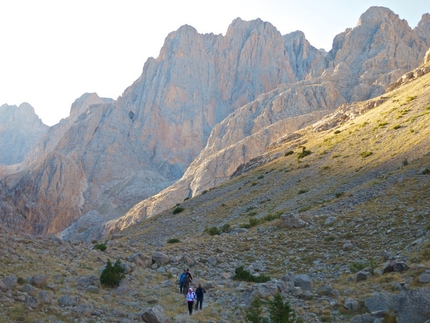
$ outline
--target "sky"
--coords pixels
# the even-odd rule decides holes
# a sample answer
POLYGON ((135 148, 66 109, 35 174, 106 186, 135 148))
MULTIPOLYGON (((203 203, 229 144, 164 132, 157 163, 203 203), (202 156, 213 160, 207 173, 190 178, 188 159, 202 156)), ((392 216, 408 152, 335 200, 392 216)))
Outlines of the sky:
POLYGON ((389 8, 414 29, 423 14, 430 12, 430 0, 394 0, 378 1, 358 0, 216 0, 71 0, 0 0, 0 104, 19 105, 24 102, 30 103, 44 123, 51 126, 68 116, 72 103, 84 93, 95 92, 100 96, 116 99, 140 76, 144 64, 149 57, 157 57, 167 35, 185 24, 193 26, 200 33, 225 34, 232 21, 239 16, 245 21, 259 18, 272 24, 284 35, 300 29, 312 45, 329 51, 334 37, 348 28, 355 27, 361 15, 371 6, 381 6, 389 8))

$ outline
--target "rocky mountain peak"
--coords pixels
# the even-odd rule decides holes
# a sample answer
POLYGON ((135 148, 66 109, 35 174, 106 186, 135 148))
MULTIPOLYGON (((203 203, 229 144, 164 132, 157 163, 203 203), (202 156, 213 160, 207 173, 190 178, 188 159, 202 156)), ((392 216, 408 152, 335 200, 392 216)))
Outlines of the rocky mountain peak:
POLYGON ((24 160, 25 157, 36 144, 39 138, 45 133, 48 128, 36 114, 34 109, 29 103, 23 103, 18 107, 15 105, 9 105, 5 104, 0 107, 0 165, 10 165, 20 163, 24 160))

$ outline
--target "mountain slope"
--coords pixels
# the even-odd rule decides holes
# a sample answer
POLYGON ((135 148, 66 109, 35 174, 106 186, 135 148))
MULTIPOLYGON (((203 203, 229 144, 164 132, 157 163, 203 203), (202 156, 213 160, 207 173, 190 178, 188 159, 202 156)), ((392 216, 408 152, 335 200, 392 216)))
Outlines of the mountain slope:
POLYGON ((171 207, 189 197, 194 196, 219 184, 228 179, 239 166, 262 154, 270 143, 287 131, 293 131, 312 123, 342 104, 360 99, 366 99, 382 93, 389 82, 393 82, 412 66, 418 66, 422 61, 427 45, 411 30, 407 24, 387 8, 372 7, 361 16, 357 26, 337 36, 334 41, 334 46, 327 56, 328 65, 333 66, 326 69, 321 76, 293 84, 279 85, 277 89, 265 94, 234 112, 214 128, 206 146, 189 167, 181 179, 158 194, 139 203, 121 218, 107 223, 108 230, 120 230, 147 217, 171 207), (422 52, 420 60, 415 55, 422 52), (418 45, 411 47, 411 42, 418 45))
POLYGON ((0 226, 0 305, 4 304, 0 317, 4 322, 47 320, 91 320, 95 322, 123 321, 140 322, 146 310, 154 308, 164 313, 165 322, 241 322, 253 297, 260 297, 264 302, 279 291, 305 322, 371 322, 382 318, 402 323, 419 323, 428 320, 428 271, 430 267, 428 218, 430 213, 428 201, 430 194, 430 64, 414 72, 393 90, 371 100, 344 105, 317 123, 287 135, 270 145, 266 153, 244 166, 231 180, 181 203, 182 212, 170 209, 104 239, 107 249, 103 252, 84 242, 66 242, 54 237, 46 238, 19 235, 0 226), (190 268, 194 278, 193 287, 200 283, 207 289, 203 309, 189 316, 177 288, 177 278, 184 268, 190 268), (118 288, 113 289, 99 286, 100 270, 108 260, 120 259, 128 272, 118 288), (265 283, 254 283, 231 279, 240 265, 255 276, 264 275, 273 278, 265 283), (387 260, 404 263, 410 268, 403 272, 383 273, 387 260), (291 228, 284 220, 293 214, 308 224, 291 228), (358 275, 354 270, 368 265, 368 269, 358 275), (213 228, 226 231, 220 235, 214 234, 213 228), (180 243, 166 243, 172 238, 178 239, 180 243), (304 150, 310 152, 307 156, 300 155, 304 150))

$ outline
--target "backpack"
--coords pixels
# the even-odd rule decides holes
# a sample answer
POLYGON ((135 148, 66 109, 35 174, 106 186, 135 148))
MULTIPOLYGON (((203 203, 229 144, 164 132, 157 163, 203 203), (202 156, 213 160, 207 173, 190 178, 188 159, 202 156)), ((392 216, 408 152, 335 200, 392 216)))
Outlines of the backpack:
POLYGON ((183 282, 183 281, 186 276, 185 272, 184 274, 183 272, 180 277, 179 282, 183 282))

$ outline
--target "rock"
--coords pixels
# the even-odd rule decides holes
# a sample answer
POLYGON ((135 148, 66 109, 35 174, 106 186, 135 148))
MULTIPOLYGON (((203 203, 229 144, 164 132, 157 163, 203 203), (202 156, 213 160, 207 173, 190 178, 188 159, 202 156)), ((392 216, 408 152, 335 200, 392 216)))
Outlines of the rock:
POLYGON ((165 319, 164 312, 163 308, 159 305, 157 305, 152 308, 144 312, 141 316, 143 321, 147 323, 165 323, 165 319))
POLYGON ((365 270, 361 270, 355 274, 354 280, 357 282, 366 280, 372 276, 372 275, 369 271, 365 270))
POLYGON ((157 251, 152 254, 152 261, 154 262, 158 265, 165 265, 169 263, 170 259, 167 255, 161 252, 157 251))
POLYGON ((369 312, 373 313, 374 312, 379 312, 381 311, 385 313, 389 310, 389 306, 390 298, 387 294, 383 293, 378 293, 373 295, 369 298, 364 299, 365 306, 369 312))
POLYGON ((361 306, 360 306, 359 302, 351 298, 347 298, 344 303, 344 307, 349 310, 352 311, 356 311, 360 310, 361 306))
POLYGON ((420 275, 419 278, 419 282, 423 284, 429 283, 430 281, 430 274, 424 273, 420 275))
POLYGON ((30 278, 30 284, 38 288, 42 288, 46 287, 48 283, 46 278, 45 275, 41 274, 42 275, 36 275, 30 278))
POLYGON ((369 314, 362 314, 364 315, 360 315, 354 316, 350 322, 351 323, 374 323, 375 319, 375 317, 374 317, 369 314))
POLYGON ((281 226, 289 229, 294 228, 300 228, 305 226, 309 224, 308 223, 300 218, 298 215, 294 214, 284 214, 280 216, 281 222, 281 226))
POLYGON ((253 296, 260 298, 267 298, 274 295, 279 292, 279 290, 277 284, 273 282, 268 282, 266 283, 260 283, 254 284, 253 289, 254 289, 253 296))
POLYGON ((391 297, 391 306, 396 313, 397 323, 418 323, 426 321, 430 312, 430 288, 420 288, 418 289, 410 290, 403 292, 399 294, 396 294, 391 297))
POLYGON ((15 288, 16 285, 18 280, 17 276, 13 275, 4 277, 2 281, 5 287, 10 290, 14 288, 15 288))
POLYGON ((152 258, 148 256, 144 255, 140 253, 135 253, 126 259, 131 262, 133 262, 139 266, 145 267, 149 267, 152 263, 152 258))
POLYGON ((294 277, 294 285, 304 290, 309 291, 311 290, 311 280, 309 276, 304 274, 299 274, 294 277))
POLYGON ((78 297, 74 297, 70 295, 64 295, 60 297, 58 301, 60 305, 60 306, 65 307, 76 306, 78 303, 79 298, 78 297))
POLYGON ((321 295, 325 295, 326 296, 331 295, 333 290, 331 286, 327 284, 323 284, 317 288, 317 294, 321 295))
POLYGON ((342 249, 345 250, 352 250, 354 247, 354 245, 351 241, 347 241, 343 244, 342 249))
POLYGON ((385 275, 385 273, 396 272, 403 272, 410 268, 403 262, 399 262, 395 260, 388 260, 384 265, 382 270, 385 275))

